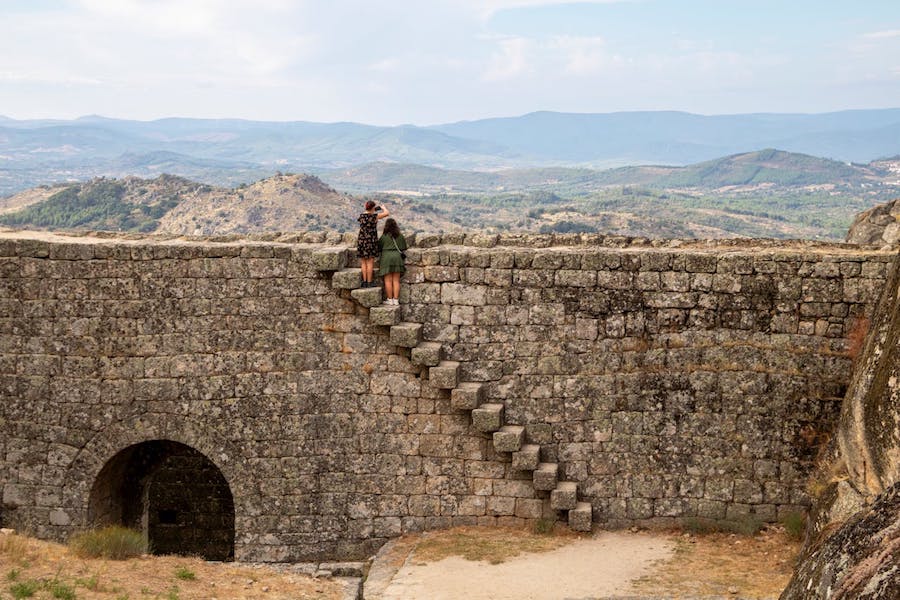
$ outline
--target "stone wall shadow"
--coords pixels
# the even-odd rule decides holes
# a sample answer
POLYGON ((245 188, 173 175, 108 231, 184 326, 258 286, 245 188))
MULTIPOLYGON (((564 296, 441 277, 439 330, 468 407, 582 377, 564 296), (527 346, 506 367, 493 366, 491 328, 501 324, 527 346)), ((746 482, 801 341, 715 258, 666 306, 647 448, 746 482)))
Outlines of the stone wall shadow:
POLYGON ((230 560, 234 559, 235 515, 233 498, 228 484, 221 472, 207 457, 187 445, 168 440, 155 440, 128 446, 112 457, 100 471, 91 489, 87 517, 91 527, 118 524, 143 532, 151 553, 194 555, 210 560, 230 560))

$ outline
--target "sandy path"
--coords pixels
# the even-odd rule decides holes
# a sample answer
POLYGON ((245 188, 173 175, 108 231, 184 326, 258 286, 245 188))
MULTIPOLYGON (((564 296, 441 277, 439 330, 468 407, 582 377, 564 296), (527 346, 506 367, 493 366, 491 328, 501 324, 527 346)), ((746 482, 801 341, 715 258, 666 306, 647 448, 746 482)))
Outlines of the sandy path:
POLYGON ((605 532, 592 538, 578 541, 549 552, 518 556, 498 565, 452 557, 425 565, 415 565, 410 559, 396 572, 378 598, 385 600, 478 600, 482 599, 505 600, 580 598, 633 593, 629 582, 650 572, 653 562, 671 557, 675 544, 670 540, 650 534, 628 534, 605 532))

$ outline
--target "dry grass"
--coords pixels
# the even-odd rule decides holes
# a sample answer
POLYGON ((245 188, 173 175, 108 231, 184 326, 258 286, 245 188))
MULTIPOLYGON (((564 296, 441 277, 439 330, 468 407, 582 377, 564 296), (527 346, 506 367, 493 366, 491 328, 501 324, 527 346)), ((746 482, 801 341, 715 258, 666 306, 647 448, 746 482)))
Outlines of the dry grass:
POLYGON ((67 598, 72 600, 232 600, 263 597, 270 600, 304 599, 337 600, 341 597, 341 587, 337 583, 296 574, 282 573, 269 568, 229 563, 210 563, 197 558, 173 556, 143 556, 127 560, 83 559, 77 557, 65 546, 12 534, 0 536, 0 599, 13 598, 24 589, 34 587, 33 599, 67 598))
POLYGON ((551 535, 536 533, 527 529, 499 527, 493 528, 459 527, 449 530, 430 532, 423 535, 421 540, 415 550, 413 561, 417 564, 425 564, 438 561, 452 556, 457 556, 473 561, 483 561, 493 564, 499 564, 521 554, 547 552, 558 548, 575 540, 578 536, 566 529, 556 529, 551 535))
POLYGON ((780 527, 768 527, 754 536, 720 533, 697 536, 686 534, 679 537, 674 558, 658 565, 653 573, 637 581, 633 586, 641 594, 682 597, 703 596, 731 596, 735 594, 747 599, 762 599, 777 598, 790 579, 800 544, 798 540, 793 539, 780 527))
POLYGON ((84 531, 73 536, 69 541, 69 547, 75 555, 81 558, 102 558, 116 560, 123 560, 146 554, 146 545, 140 532, 118 526, 109 526, 101 529, 84 531))

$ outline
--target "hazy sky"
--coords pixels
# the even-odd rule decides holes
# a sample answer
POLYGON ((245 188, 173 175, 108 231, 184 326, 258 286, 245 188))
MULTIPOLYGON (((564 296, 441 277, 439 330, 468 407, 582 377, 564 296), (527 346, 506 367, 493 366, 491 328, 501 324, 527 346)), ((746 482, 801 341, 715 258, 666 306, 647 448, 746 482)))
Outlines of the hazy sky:
POLYGON ((580 112, 667 109, 709 114, 752 112, 820 112, 856 108, 900 107, 900 0, 634 0, 568 3, 535 0, 6 0, 0 3, 0 114, 15 118, 70 117, 92 114, 144 120, 168 116, 233 117, 266 120, 356 121, 377 124, 429 124, 545 110, 580 112))

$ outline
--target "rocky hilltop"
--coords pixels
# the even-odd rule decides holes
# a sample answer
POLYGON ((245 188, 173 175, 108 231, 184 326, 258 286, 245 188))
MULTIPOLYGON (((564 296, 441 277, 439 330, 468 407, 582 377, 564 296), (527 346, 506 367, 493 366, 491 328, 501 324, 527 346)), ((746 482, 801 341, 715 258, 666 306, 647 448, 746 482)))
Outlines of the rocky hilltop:
POLYGON ((359 211, 359 201, 330 187, 316 177, 309 175, 276 175, 236 189, 211 188, 208 193, 185 199, 161 218, 156 231, 162 233, 197 235, 221 234, 279 230, 284 231, 309 229, 311 225, 332 229, 344 229, 359 211))
POLYGON ((900 245, 900 198, 878 205, 857 215, 848 233, 847 241, 851 243, 881 245, 900 245))

